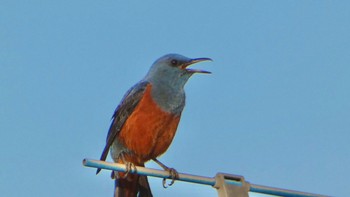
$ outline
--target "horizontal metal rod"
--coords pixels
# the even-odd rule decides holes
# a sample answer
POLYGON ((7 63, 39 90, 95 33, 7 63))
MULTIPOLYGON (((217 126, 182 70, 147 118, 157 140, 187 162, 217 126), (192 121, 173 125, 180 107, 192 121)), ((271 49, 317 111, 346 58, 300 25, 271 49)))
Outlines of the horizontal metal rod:
POLYGON ((293 197, 331 197, 329 196, 323 195, 310 193, 297 191, 293 190, 282 189, 278 188, 271 187, 258 185, 254 184, 251 184, 250 191, 251 192, 266 194, 278 196, 293 197))
MULTIPOLYGON (((126 166, 125 164, 113 163, 106 162, 98 160, 83 159, 83 166, 98 168, 124 172, 126 171, 126 166)), ((134 168, 131 168, 130 173, 136 173, 140 175, 153 176, 153 177, 164 178, 169 178, 171 179, 169 172, 162 170, 147 168, 139 166, 136 166, 136 172, 134 168)), ((180 173, 179 172, 179 177, 177 180, 194 183, 209 185, 213 186, 215 183, 215 179, 209 177, 197 176, 188 174, 180 173)))
MULTIPOLYGON (((281 196, 290 197, 328 197, 324 195, 322 195, 309 193, 297 191, 282 189, 264 186, 252 184, 250 184, 250 192, 260 193, 264 194, 281 196)), ((87 159, 83 159, 83 165, 89 167, 98 168, 116 171, 125 172, 126 170, 126 164, 113 163, 97 160, 87 159)), ((177 180, 194 183, 207 185, 214 186, 217 179, 209 177, 192 175, 183 173, 179 173, 178 179, 177 180)), ((136 172, 134 168, 130 169, 130 173, 136 173, 140 175, 150 176, 162 178, 166 178, 171 179, 169 172, 162 170, 148 168, 136 166, 136 172)), ((241 185, 241 183, 236 181, 230 180, 226 180, 226 183, 231 184, 237 185, 241 185)))

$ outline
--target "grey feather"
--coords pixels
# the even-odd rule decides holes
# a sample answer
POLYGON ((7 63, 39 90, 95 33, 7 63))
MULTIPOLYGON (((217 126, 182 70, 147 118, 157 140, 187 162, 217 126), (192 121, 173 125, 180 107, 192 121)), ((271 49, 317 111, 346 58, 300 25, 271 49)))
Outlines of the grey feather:
MULTIPOLYGON (((149 83, 146 81, 142 81, 136 84, 126 93, 121 102, 116 109, 112 117, 112 122, 108 132, 107 138, 105 147, 100 158, 100 160, 105 160, 108 154, 110 147, 123 127, 123 126, 127 119, 133 112, 137 105, 141 99, 145 91, 147 86, 149 83)), ((99 168, 96 173, 97 174, 99 173, 101 169, 99 168)))

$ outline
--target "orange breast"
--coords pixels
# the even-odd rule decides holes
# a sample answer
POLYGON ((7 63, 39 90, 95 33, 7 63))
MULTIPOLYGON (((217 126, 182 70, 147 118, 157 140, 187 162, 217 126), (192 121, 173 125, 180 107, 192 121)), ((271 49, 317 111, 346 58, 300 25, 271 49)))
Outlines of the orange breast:
POLYGON ((120 142, 124 144, 124 146, 135 153, 137 157, 131 159, 142 163, 158 156, 164 153, 170 145, 174 137, 180 119, 180 115, 174 115, 170 113, 163 111, 154 101, 151 96, 151 85, 148 85, 146 89, 143 97, 134 111, 127 120, 118 136, 120 142))

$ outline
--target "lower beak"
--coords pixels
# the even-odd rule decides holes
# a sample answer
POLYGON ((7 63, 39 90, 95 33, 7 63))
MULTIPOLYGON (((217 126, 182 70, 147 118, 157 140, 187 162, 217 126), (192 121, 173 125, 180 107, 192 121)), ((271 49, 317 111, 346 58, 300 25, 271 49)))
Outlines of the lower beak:
POLYGON ((202 62, 205 61, 212 61, 212 59, 208 58, 194 58, 196 59, 192 59, 181 67, 183 67, 183 69, 187 69, 185 70, 191 73, 199 73, 210 74, 211 72, 203 70, 195 69, 191 69, 187 68, 187 67, 196 63, 202 62))

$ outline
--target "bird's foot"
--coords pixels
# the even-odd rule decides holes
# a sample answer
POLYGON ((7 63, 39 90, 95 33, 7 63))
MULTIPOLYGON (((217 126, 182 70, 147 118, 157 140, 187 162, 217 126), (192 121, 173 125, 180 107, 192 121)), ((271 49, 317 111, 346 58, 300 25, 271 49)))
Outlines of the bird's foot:
MULTIPOLYGON (((135 164, 134 164, 131 162, 125 162, 126 170, 124 174, 121 178, 124 179, 126 179, 130 172, 132 171, 136 172, 137 169, 136 168, 135 164)), ((111 179, 117 179, 119 178, 119 174, 118 171, 112 171, 111 175, 111 179)))
POLYGON ((165 170, 169 172, 169 178, 171 178, 171 181, 168 185, 166 182, 166 178, 163 178, 162 184, 163 182, 163 187, 166 188, 173 185, 176 179, 179 179, 179 174, 174 168, 170 168, 165 165, 158 160, 157 159, 153 159, 153 161, 154 161, 159 165, 165 170))
POLYGON ((135 171, 135 173, 137 169, 136 168, 135 164, 131 162, 125 162, 126 168, 126 170, 122 178, 125 179, 126 179, 128 175, 131 171, 135 171))
POLYGON ((163 187, 166 188, 173 185, 175 181, 175 180, 179 178, 179 175, 177 171, 173 168, 167 168, 169 169, 164 169, 169 172, 169 175, 171 179, 171 181, 168 185, 166 182, 166 178, 163 178, 162 184, 163 182, 163 187))
POLYGON ((126 179, 130 172, 135 172, 137 171, 136 166, 134 163, 127 161, 124 154, 126 153, 122 152, 119 156, 118 159, 118 163, 125 164, 125 166, 126 168, 124 173, 123 173, 116 171, 112 171, 111 176, 112 179, 123 178, 121 179, 126 179))

